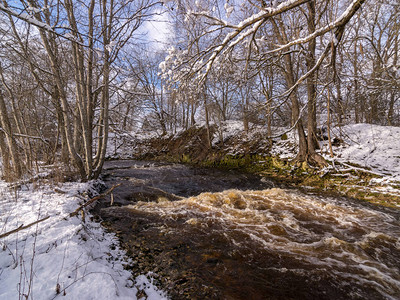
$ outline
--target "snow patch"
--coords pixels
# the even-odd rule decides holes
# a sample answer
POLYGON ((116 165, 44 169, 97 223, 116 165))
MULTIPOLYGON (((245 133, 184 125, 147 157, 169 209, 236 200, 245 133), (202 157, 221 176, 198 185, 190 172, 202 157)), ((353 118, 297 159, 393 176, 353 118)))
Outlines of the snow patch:
POLYGON ((48 216, 46 220, 21 231, 9 235, 0 239, 0 299, 21 299, 28 295, 28 299, 52 299, 59 297, 66 299, 136 299, 136 294, 140 288, 148 295, 148 299, 166 299, 165 293, 157 289, 154 285, 150 274, 140 276, 132 281, 132 274, 124 269, 124 265, 130 263, 124 251, 119 248, 117 239, 114 234, 105 232, 99 224, 91 220, 92 215, 86 215, 86 223, 77 217, 69 217, 69 213, 75 210, 83 200, 96 194, 94 187, 98 182, 80 183, 66 183, 54 188, 48 186, 35 190, 30 186, 25 186, 18 190, 11 191, 5 182, 0 182, 0 235, 10 231, 23 225, 27 225, 48 216))

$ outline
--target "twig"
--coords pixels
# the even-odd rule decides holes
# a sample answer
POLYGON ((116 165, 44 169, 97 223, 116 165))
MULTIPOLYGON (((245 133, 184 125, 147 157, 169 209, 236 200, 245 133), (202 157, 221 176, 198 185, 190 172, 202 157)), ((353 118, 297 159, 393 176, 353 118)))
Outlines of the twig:
POLYGON ((0 235, 0 238, 3 238, 19 231, 30 227, 43 221, 44 221, 51 217, 49 216, 47 216, 43 218, 27 225, 25 226, 24 227, 22 223, 22 225, 15 229, 0 235))
POLYGON ((60 290, 60 293, 55 295, 51 300, 53 300, 58 297, 61 293, 65 296, 66 289, 70 287, 76 283, 80 280, 82 280, 86 277, 93 274, 100 274, 109 275, 111 278, 113 280, 116 291, 116 296, 119 296, 118 287, 118 286, 114 278, 110 273, 104 272, 91 272, 86 274, 85 274, 82 276, 78 278, 77 278, 71 283, 64 288, 65 289, 60 290))
POLYGON ((118 183, 120 184, 115 185, 109 189, 109 190, 104 193, 97 196, 89 200, 85 203, 78 207, 74 212, 70 213, 70 217, 76 216, 79 212, 79 211, 96 201, 102 198, 103 198, 109 194, 117 187, 121 185, 123 183, 118 183))

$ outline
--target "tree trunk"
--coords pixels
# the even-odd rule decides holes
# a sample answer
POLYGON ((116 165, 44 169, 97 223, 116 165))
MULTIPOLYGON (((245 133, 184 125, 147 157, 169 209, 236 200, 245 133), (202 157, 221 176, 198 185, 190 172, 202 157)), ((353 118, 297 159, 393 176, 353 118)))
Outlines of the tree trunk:
MULTIPOLYGON (((297 131, 299 140, 298 150, 298 154, 295 161, 303 162, 307 160, 307 140, 304 132, 304 128, 302 122, 300 114, 300 105, 297 94, 295 89, 290 95, 292 114, 292 119, 296 126, 297 131)), ((292 54, 288 53, 284 55, 285 70, 284 74, 288 90, 295 85, 295 78, 292 60, 291 55, 292 54)), ((279 44, 288 44, 288 38, 285 31, 284 25, 280 17, 277 17, 279 24, 276 23, 274 19, 271 19, 279 44)))
POLYGON ((2 162, 2 179, 12 181, 13 177, 13 173, 12 168, 10 164, 10 161, 9 150, 5 141, 5 133, 1 131, 0 132, 0 146, 2 162))
POLYGON ((207 100, 206 88, 204 86, 203 93, 203 102, 205 113, 206 122, 207 140, 207 145, 210 149, 211 147, 211 136, 209 120, 209 114, 207 100))
POLYGON ((109 8, 107 8, 107 0, 102 0, 102 8, 103 30, 104 57, 103 76, 103 86, 101 103, 100 107, 101 115, 101 121, 99 129, 99 141, 97 157, 98 158, 94 169, 94 173, 93 178, 98 178, 102 170, 106 155, 108 139, 109 127, 109 99, 110 67, 110 51, 109 47, 111 40, 111 34, 112 26, 111 21, 114 15, 114 11, 113 0, 109 8))
MULTIPOLYGON (((5 137, 6 144, 7 146, 5 150, 9 152, 9 158, 11 161, 11 168, 12 172, 11 176, 12 178, 5 178, 9 180, 17 179, 21 178, 22 174, 22 168, 18 150, 15 139, 13 135, 11 124, 8 114, 7 109, 2 92, 2 90, 0 87, 0 123, 2 127, 5 137)), ((5 162, 5 166, 8 166, 9 162, 5 162)), ((3 156, 3 161, 5 158, 3 156)))
POLYGON ((195 120, 195 114, 196 110, 195 106, 194 101, 192 101, 191 106, 191 126, 195 125, 196 121, 195 120))
POLYGON ((72 162, 77 169, 80 175, 82 180, 87 180, 87 177, 84 166, 81 156, 77 152, 73 140, 70 127, 70 119, 68 113, 70 109, 68 102, 62 77, 57 57, 57 48, 53 48, 52 45, 57 45, 54 37, 51 33, 47 34, 44 30, 39 30, 39 31, 49 59, 54 80, 56 84, 60 99, 61 103, 61 110, 64 123, 64 127, 63 129, 68 149, 72 162))
MULTIPOLYGON (((397 91, 392 90, 391 93, 388 112, 387 118, 389 127, 390 126, 393 126, 394 106, 396 101, 396 93, 397 91)), ((398 35, 396 35, 395 38, 394 47, 394 51, 393 64, 395 67, 398 63, 398 54, 399 46, 398 48, 399 40, 398 35)))
MULTIPOLYGON (((307 132, 308 130, 307 140, 308 156, 315 156, 315 150, 320 148, 316 137, 316 131, 317 127, 316 122, 316 81, 317 75, 315 71, 306 79, 308 101, 307 102, 307 132)), ((316 62, 315 56, 316 48, 316 40, 312 39, 308 44, 308 52, 306 58, 307 73, 315 66, 316 62)), ((315 1, 311 1, 307 3, 309 12, 308 19, 308 30, 311 35, 316 29, 315 22, 315 1)))
POLYGON ((330 115, 331 117, 330 108, 330 91, 328 87, 327 91, 328 95, 327 100, 327 128, 328 138, 329 146, 330 156, 333 157, 334 157, 332 146, 331 133, 331 120, 330 115))

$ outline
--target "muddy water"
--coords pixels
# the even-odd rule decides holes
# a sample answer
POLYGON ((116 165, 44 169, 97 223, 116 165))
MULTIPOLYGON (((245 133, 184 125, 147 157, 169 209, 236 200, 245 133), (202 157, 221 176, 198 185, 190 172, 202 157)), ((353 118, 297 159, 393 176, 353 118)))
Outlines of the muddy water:
POLYGON ((273 186, 272 182, 251 175, 188 168, 180 165, 154 164, 142 162, 110 162, 106 167, 105 176, 109 186, 121 181, 123 185, 114 196, 114 205, 110 206, 106 199, 95 208, 108 227, 118 233, 123 244, 133 259, 131 269, 137 272, 156 272, 161 287, 168 290, 171 299, 400 299, 400 213, 349 200, 302 194, 296 191, 273 186))

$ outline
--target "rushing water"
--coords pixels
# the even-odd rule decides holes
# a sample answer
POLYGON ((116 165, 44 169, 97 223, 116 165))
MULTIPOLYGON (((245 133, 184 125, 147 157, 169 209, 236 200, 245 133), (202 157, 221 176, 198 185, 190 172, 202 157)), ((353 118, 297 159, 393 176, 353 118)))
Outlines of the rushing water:
MULTIPOLYGON (((179 188, 186 191, 194 183, 188 173, 196 171, 182 166, 155 165, 148 167, 144 165, 129 169, 132 176, 127 177, 126 168, 121 177, 129 178, 136 188, 146 186, 159 191, 162 184, 174 179, 177 184, 164 193, 155 193, 151 199, 130 197, 128 201, 122 201, 119 207, 103 208, 103 219, 112 216, 117 231, 130 231, 122 234, 125 245, 140 251, 145 246, 157 271, 173 274, 171 293, 173 299, 199 299, 203 298, 226 299, 400 299, 400 228, 398 211, 383 209, 346 199, 307 195, 296 191, 278 188, 254 190, 224 189, 224 185, 232 188, 232 179, 245 175, 228 173, 220 192, 206 192, 191 197, 179 198, 179 188), (182 280, 192 287, 185 296, 175 290, 181 287, 182 280), (201 286, 211 286, 211 291, 202 293, 201 286), (133 240, 140 241, 142 246, 138 247, 133 240), (186 172, 184 177, 178 177, 180 172, 186 172), (164 178, 157 182, 157 174, 164 178), (157 248, 156 254, 149 248, 157 248), (170 176, 166 175, 170 169, 170 176)), ((206 181, 207 174, 201 173, 206 184, 208 179, 215 185, 225 174, 211 172, 206 181)), ((263 185, 261 180, 250 177, 251 186, 263 185)))

